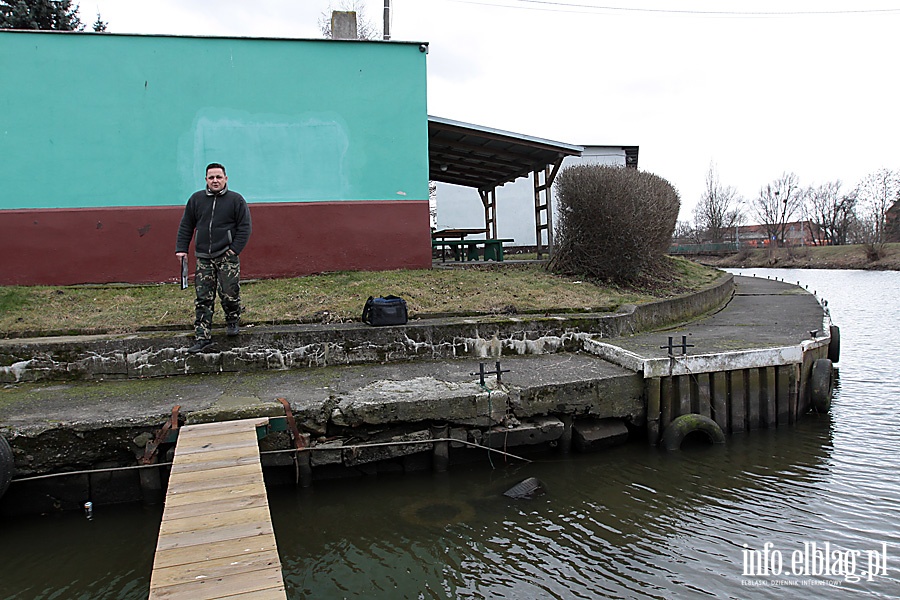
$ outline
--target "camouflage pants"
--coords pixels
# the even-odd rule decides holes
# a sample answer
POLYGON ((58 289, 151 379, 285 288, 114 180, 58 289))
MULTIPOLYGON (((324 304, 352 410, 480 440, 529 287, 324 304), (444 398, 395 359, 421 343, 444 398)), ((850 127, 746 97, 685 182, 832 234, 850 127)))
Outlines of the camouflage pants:
POLYGON ((198 257, 195 278, 196 299, 195 304, 195 335, 197 339, 210 339, 216 292, 218 293, 224 314, 226 323, 237 323, 241 314, 240 291, 240 258, 236 255, 223 255, 212 259, 198 257))

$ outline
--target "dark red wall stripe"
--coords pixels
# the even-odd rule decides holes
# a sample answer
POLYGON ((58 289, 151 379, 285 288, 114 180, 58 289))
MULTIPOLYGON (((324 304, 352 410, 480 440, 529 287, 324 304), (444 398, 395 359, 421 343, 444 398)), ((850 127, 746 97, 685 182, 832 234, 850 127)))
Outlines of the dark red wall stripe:
MULTIPOLYGON (((183 206, 24 210, 0 210, 0 285, 61 285, 116 282, 143 283, 175 281, 179 272, 175 252, 175 238, 183 206)), ((242 257, 242 278, 278 278, 341 270, 382 270, 431 268, 431 255, 428 201, 423 201, 336 202, 250 204, 254 232, 242 257)))

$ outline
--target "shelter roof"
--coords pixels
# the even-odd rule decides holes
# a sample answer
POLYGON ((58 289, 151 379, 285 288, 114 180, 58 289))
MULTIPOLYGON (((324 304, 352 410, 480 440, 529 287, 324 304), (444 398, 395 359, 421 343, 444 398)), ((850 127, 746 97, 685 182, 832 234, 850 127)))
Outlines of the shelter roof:
POLYGON ((488 190, 540 170, 566 156, 581 156, 583 147, 436 117, 428 116, 429 158, 429 180, 488 190))

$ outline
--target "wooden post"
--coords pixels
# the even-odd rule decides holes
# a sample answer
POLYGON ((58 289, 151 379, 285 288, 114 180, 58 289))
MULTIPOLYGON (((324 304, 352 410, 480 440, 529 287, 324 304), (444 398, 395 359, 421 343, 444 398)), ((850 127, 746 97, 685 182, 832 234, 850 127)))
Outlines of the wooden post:
POLYGON ((727 382, 727 376, 725 372, 718 371, 712 374, 711 380, 712 410, 712 418, 719 426, 723 432, 729 433, 728 418, 728 410, 727 401, 728 397, 727 382))
POLYGON ((776 413, 773 417, 777 425, 786 425, 794 421, 794 414, 793 410, 795 403, 793 402, 795 385, 792 386, 791 375, 797 368, 794 364, 777 367, 776 401, 773 404, 773 409, 776 413))
POLYGON ((761 425, 769 428, 777 426, 778 398, 782 393, 779 389, 779 371, 782 367, 769 367, 764 370, 766 375, 766 384, 765 401, 762 412, 762 421, 761 425))
POLYGON ((693 413, 692 400, 692 389, 691 375, 681 375, 676 377, 676 384, 678 391, 678 416, 693 413))
POLYGON ((765 371, 764 369, 752 368, 747 370, 748 376, 748 395, 746 399, 747 405, 747 428, 752 431, 759 428, 760 422, 760 406, 763 404, 766 392, 765 377, 761 371, 765 371))
POLYGON ((747 370, 737 370, 729 372, 731 405, 731 433, 743 432, 746 431, 746 405, 747 397, 745 376, 747 370))
POLYGON ((697 398, 697 413, 710 418, 712 417, 712 403, 711 374, 707 373, 701 373, 696 376, 697 398))
POLYGON ((670 376, 660 378, 660 413, 659 430, 661 434, 674 418, 673 410, 674 400, 674 378, 670 376))
POLYGON ((653 378, 646 381, 645 386, 647 397, 647 431, 648 443, 652 446, 656 446, 660 438, 661 394, 661 378, 653 378))

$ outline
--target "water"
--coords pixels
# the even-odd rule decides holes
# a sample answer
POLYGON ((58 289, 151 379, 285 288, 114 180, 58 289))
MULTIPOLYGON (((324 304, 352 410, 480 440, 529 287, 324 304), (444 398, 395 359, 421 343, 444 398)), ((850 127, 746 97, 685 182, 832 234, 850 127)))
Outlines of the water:
MULTIPOLYGON (((891 338, 900 320, 900 272, 745 270, 737 273, 775 276, 806 285, 826 299, 842 337, 839 381, 830 416, 805 416, 796 427, 732 436, 724 447, 698 446, 670 455, 639 442, 595 455, 572 455, 567 461, 548 457, 529 465, 475 464, 441 475, 399 476, 316 484, 311 490, 273 489, 269 497, 290 598, 777 598, 900 597, 900 435, 900 385, 896 377, 900 348, 891 338), (529 475, 542 479, 549 493, 532 501, 510 501, 499 494, 529 475), (817 558, 827 543, 832 554, 827 575, 806 557, 817 558), (761 558, 768 547, 768 575, 757 565, 745 576, 745 557, 761 558), (861 574, 886 553, 887 574, 861 574)), ((71 515, 0 521, 0 599, 146 598, 160 510, 95 507, 93 520, 71 515)))

